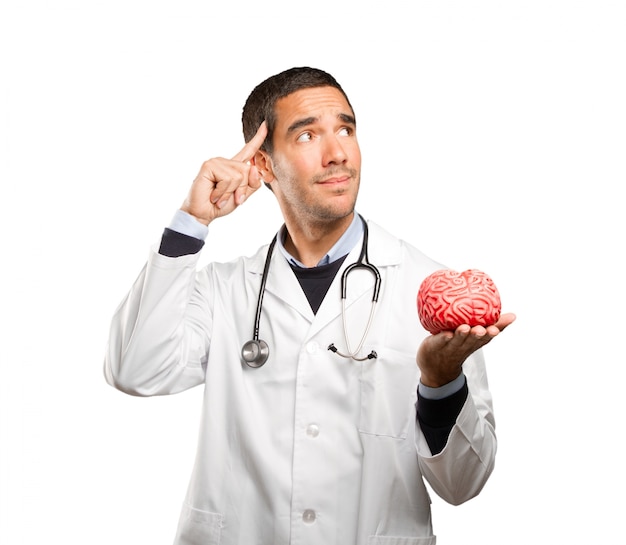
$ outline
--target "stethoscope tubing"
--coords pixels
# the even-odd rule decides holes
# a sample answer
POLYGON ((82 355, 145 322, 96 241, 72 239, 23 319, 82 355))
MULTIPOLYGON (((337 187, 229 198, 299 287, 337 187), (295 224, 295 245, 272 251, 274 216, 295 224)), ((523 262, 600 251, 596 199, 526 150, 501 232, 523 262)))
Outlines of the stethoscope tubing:
MULTIPOLYGON (((381 287, 381 276, 379 270, 369 262, 368 251, 369 235, 367 222, 359 215, 364 227, 362 247, 358 260, 345 268, 341 280, 342 318, 345 342, 348 352, 344 354, 337 349, 332 342, 327 349, 342 357, 359 361, 377 358, 377 353, 373 350, 365 357, 357 357, 364 344, 372 324, 381 287), (370 313, 364 333, 356 349, 352 351, 350 347, 346 317, 346 304, 348 277, 350 273, 359 268, 367 270, 374 276, 374 286, 370 313)), ((264 266, 256 309, 252 340, 246 342, 243 346, 241 352, 242 358, 248 366, 255 368, 261 367, 267 360, 269 356, 269 347, 265 341, 260 340, 259 335, 262 306, 273 251, 277 241, 276 234, 269 245, 264 266)))
POLYGON ((264 266, 257 304, 253 334, 253 340, 259 341, 259 333, 263 299, 265 291, 273 250, 277 241, 277 233, 269 244, 267 256, 264 266))

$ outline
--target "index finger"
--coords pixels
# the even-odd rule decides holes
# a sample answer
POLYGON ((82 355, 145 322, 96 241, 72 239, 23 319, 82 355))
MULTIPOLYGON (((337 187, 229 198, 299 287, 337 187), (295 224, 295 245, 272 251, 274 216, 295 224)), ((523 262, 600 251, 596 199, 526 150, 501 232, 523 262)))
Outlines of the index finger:
POLYGON ((236 161, 240 161, 245 163, 252 159, 263 143, 267 135, 268 131, 267 126, 265 121, 263 121, 254 136, 232 159, 236 161))

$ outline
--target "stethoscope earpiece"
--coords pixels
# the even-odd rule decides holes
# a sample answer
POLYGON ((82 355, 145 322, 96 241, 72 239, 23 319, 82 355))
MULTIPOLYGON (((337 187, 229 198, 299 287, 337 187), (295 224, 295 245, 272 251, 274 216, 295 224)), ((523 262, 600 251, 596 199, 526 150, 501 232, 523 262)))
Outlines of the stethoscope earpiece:
POLYGON ((241 352, 243 359, 247 365, 253 368, 258 368, 265 364, 269 355, 269 346, 264 340, 250 340, 243 345, 241 352))

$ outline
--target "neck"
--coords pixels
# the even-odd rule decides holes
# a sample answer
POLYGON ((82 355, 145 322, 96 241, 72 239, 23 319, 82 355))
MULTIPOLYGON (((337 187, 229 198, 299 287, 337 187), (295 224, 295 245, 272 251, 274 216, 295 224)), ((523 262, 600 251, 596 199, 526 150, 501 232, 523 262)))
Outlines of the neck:
POLYGON ((313 224, 309 223, 305 224, 286 221, 287 235, 284 244, 287 251, 303 264, 307 267, 315 267, 341 237, 349 227, 354 217, 354 211, 345 217, 331 222, 321 222, 313 224))

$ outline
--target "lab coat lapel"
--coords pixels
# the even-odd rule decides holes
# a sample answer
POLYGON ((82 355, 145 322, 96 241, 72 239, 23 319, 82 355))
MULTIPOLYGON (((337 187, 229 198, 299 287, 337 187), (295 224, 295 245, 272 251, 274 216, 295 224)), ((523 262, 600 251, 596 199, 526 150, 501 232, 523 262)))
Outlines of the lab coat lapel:
MULTIPOLYGON (((342 311, 341 288, 341 279, 346 269, 358 260, 362 246, 362 238, 346 258, 329 289, 325 298, 313 322, 310 334, 312 336, 340 316, 342 311)), ((400 247, 398 241, 375 224, 368 222, 369 232, 369 246, 368 250, 370 262, 378 268, 382 278, 381 289, 381 297, 388 267, 398 264, 400 260, 400 247)), ((367 270, 359 269, 354 269, 348 276, 346 288, 346 310, 362 299, 366 298, 365 311, 362 317, 366 320, 370 309, 369 305, 372 299, 375 280, 373 274, 367 270)))
MULTIPOLYGON (((340 269, 336 275, 315 317, 310 333, 311 337, 341 315, 342 304, 341 295, 341 280, 346 268, 358 259, 360 252, 362 241, 359 242, 346 258, 340 269)), ((358 274, 354 273, 349 275, 346 303, 346 308, 352 304, 369 289, 373 286, 373 280, 370 274, 358 274)))
MULTIPOLYGON (((340 316, 342 311, 341 288, 341 278, 347 267, 358 260, 363 240, 359 240, 342 265, 331 285, 316 315, 312 311, 309 303, 293 271, 280 252, 275 248, 272 257, 266 287, 266 291, 296 310, 312 324, 308 337, 312 336, 340 316)), ((379 269, 382 279, 381 298, 385 287, 386 268, 400 263, 400 242, 374 223, 368 221, 369 231, 369 246, 368 251, 371 263, 379 269)), ((346 310, 364 297, 368 298, 367 303, 371 301, 374 285, 374 276, 366 270, 356 270, 349 274, 346 292, 346 310)), ((267 250, 267 246, 257 254, 251 268, 261 279, 267 250)))
MULTIPOLYGON (((311 322, 314 316, 309 303, 292 269, 287 261, 276 247, 273 253, 266 285, 266 292, 271 294, 280 300, 285 304, 290 306, 296 310, 306 319, 311 322)), ((262 273, 263 267, 262 262, 259 273, 262 273)))

